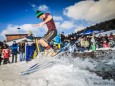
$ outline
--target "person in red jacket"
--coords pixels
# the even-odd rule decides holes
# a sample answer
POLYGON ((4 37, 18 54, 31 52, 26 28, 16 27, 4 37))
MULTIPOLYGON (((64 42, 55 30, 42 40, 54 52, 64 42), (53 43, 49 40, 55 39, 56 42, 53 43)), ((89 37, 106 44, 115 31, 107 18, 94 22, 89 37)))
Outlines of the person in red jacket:
POLYGON ((4 47, 3 52, 2 50, 3 54, 4 60, 3 64, 11 63, 9 61, 10 53, 10 49, 8 47, 4 47))
MULTIPOLYGON (((38 24, 33 24, 33 26, 37 26, 42 27, 45 23, 48 29, 48 32, 43 36, 44 37, 40 39, 39 42, 45 49, 45 52, 49 53, 54 51, 53 50, 50 45, 49 43, 57 34, 57 32, 55 24, 53 18, 49 13, 44 13, 46 14, 42 13, 44 12, 38 11, 37 10, 36 17, 43 20, 44 21, 38 24)), ((53 56, 53 52, 52 55, 49 56, 53 56)))
POLYGON ((103 43, 103 47, 106 48, 110 48, 110 45, 106 42, 108 41, 104 41, 103 43))

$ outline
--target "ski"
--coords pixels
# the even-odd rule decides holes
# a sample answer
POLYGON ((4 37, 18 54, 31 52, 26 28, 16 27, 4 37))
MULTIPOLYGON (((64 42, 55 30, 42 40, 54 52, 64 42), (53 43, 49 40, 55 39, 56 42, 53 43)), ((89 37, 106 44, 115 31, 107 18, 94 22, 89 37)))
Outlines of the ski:
POLYGON ((56 63, 53 61, 51 62, 46 63, 48 64, 39 65, 39 66, 35 68, 22 73, 20 74, 23 75, 28 75, 32 73, 37 72, 39 70, 46 68, 50 66, 52 66, 52 64, 56 63))
POLYGON ((21 72, 22 73, 26 73, 24 72, 30 71, 38 67, 39 66, 41 65, 37 63, 36 64, 32 66, 26 70, 21 72))
POLYGON ((68 50, 67 48, 71 45, 70 44, 69 42, 65 47, 61 48, 59 51, 58 50, 54 56, 56 56, 60 53, 68 50))
MULTIPOLYGON (((32 66, 28 69, 22 72, 21 71, 21 75, 27 75, 31 73, 35 72, 39 69, 43 67, 46 67, 48 65, 52 63, 53 62, 48 62, 47 64, 43 65, 41 65, 37 63, 36 64, 32 66)), ((56 56, 60 53, 66 51, 67 50, 69 49, 67 49, 70 44, 69 42, 67 45, 59 50, 55 56, 56 56)))

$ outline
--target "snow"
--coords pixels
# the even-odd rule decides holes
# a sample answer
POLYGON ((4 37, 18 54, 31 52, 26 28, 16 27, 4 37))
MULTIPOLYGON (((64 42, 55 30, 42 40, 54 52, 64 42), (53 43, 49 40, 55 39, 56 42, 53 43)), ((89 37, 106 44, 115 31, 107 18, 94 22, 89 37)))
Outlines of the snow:
MULTIPOLYGON (((28 62, 21 62, 0 66, 0 86, 115 86, 115 84, 114 80, 110 79, 111 80, 105 79, 107 80, 103 80, 102 77, 98 76, 93 72, 91 72, 87 69, 94 70, 97 65, 99 65, 98 61, 95 60, 90 58, 83 59, 81 58, 71 58, 71 55, 63 56, 50 57, 46 57, 40 54, 37 57, 37 59, 35 59, 27 63, 28 62), (42 69, 40 70, 31 74, 23 76, 22 77, 21 72, 27 69, 36 63, 38 63, 42 65, 47 63, 52 61, 56 62, 56 63, 52 65, 47 67, 48 68, 42 69)), ((115 58, 113 55, 113 59, 110 60, 109 61, 108 63, 111 64, 115 63, 115 61, 113 62, 114 57, 115 58)))

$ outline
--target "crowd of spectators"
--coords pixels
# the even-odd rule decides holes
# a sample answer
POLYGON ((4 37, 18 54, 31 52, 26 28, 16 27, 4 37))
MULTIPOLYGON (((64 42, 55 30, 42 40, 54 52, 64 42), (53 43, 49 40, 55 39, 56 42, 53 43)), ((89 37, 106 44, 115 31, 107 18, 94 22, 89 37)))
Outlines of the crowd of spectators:
POLYGON ((18 53, 19 55, 20 61, 24 61, 25 57, 24 55, 25 51, 25 46, 23 42, 17 43, 15 42, 17 41, 13 41, 13 43, 10 47, 7 43, 6 45, 6 41, 2 41, 4 42, 0 42, 0 66, 2 62, 3 64, 12 63, 17 63, 18 57, 18 53), (10 59, 11 56, 11 61, 10 59))
POLYGON ((95 51, 98 47, 98 49, 101 48, 111 48, 115 47, 115 37, 112 32, 108 35, 109 34, 103 34, 105 35, 101 34, 95 34, 93 33, 89 35, 78 35, 74 34, 70 35, 64 37, 64 35, 62 36, 61 43, 62 46, 66 46, 64 45, 67 44, 68 41, 72 46, 76 41, 76 47, 79 53, 80 50, 82 52, 86 50, 90 50, 95 51))
MULTIPOLYGON (((87 51, 90 50, 94 51, 98 48, 111 48, 115 47, 115 37, 112 32, 109 35, 105 34, 106 35, 98 34, 98 37, 96 34, 86 35, 80 35, 74 34, 65 36, 63 31, 61 34, 57 35, 54 39, 50 44, 52 45, 52 48, 56 49, 60 49, 64 47, 65 47, 69 42, 71 46, 75 45, 75 52, 84 52, 86 49, 87 51)), ((9 47, 6 43, 6 41, 2 41, 4 42, 0 42, 0 65, 3 64, 13 63, 17 63, 18 59, 20 60, 18 61, 30 61, 32 59, 34 52, 36 49, 36 45, 35 41, 30 45, 31 49, 27 48, 27 46, 29 46, 28 42, 23 41, 19 43, 16 43, 16 41, 13 41, 13 44, 10 46, 9 47), (30 54, 26 55, 27 53, 31 53, 31 56, 30 54), (30 58, 27 58, 28 57, 30 58)), ((42 48, 39 44, 39 46, 42 53, 44 51, 43 46, 42 48)))

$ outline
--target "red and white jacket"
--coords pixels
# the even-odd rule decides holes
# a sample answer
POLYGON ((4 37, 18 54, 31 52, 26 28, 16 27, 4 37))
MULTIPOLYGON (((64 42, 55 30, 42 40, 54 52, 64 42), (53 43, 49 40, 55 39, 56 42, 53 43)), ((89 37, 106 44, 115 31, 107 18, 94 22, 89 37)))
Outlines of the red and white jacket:
POLYGON ((103 43, 103 47, 106 48, 110 48, 110 45, 107 43, 103 43))
POLYGON ((10 56, 10 50, 8 49, 3 49, 2 53, 3 53, 4 58, 9 58, 10 56))

